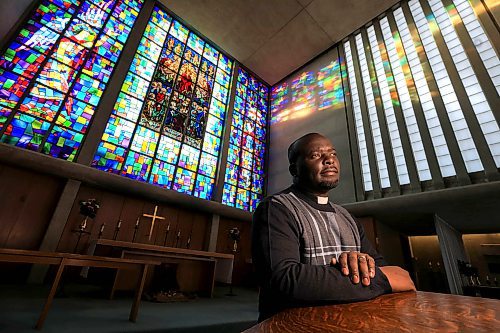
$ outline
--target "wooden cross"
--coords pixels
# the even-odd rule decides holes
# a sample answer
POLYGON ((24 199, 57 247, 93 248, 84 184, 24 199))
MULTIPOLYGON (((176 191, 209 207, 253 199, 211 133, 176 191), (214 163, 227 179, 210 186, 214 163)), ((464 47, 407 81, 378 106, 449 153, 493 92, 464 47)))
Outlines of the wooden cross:
POLYGON ((143 217, 148 217, 152 218, 152 223, 150 229, 149 236, 149 240, 151 240, 152 235, 155 222, 156 219, 163 220, 166 218, 164 217, 158 216, 156 215, 158 207, 156 204, 153 215, 147 214, 143 214, 143 217))

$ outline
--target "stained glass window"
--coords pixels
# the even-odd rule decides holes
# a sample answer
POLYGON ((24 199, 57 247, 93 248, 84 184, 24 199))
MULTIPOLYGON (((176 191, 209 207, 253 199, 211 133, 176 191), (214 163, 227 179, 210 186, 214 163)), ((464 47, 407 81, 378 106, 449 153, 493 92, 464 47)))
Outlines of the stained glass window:
POLYGON ((92 167, 150 183, 167 189, 171 189, 205 199, 211 199, 213 193, 231 81, 233 62, 227 57, 171 16, 161 8, 155 7, 145 30, 138 49, 130 67, 92 163, 92 167))
POLYGON ((141 9, 143 0, 123 0, 91 1, 69 0, 42 0, 35 9, 17 35, 8 45, 0 58, 0 141, 71 161, 75 159, 76 155, 125 43, 141 9))
POLYGON ((268 87, 242 69, 239 68, 230 138, 222 202, 227 205, 233 206, 241 209, 253 211, 262 198, 263 190, 264 157, 266 148, 266 137, 268 110, 267 102, 268 94, 268 87))

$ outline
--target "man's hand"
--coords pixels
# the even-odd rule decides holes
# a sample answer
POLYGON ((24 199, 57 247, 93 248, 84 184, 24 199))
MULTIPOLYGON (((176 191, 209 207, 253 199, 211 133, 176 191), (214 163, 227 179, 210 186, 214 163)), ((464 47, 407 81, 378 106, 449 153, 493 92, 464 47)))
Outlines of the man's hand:
POLYGON ((388 279, 391 286, 393 292, 416 291, 416 288, 407 271, 397 266, 382 266, 384 267, 379 267, 381 271, 385 274, 388 279))
POLYGON ((339 257, 338 262, 336 258, 332 258, 331 263, 333 265, 339 265, 341 271, 345 276, 349 275, 352 282, 356 284, 360 282, 360 278, 361 276, 361 281, 364 286, 370 285, 370 279, 375 276, 375 262, 373 258, 367 254, 358 252, 343 252, 339 257))

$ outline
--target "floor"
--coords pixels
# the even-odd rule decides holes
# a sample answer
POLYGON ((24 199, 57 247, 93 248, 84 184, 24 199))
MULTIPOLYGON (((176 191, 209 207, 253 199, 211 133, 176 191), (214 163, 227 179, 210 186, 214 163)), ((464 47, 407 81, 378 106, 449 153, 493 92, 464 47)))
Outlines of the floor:
MULTIPOLYGON (((213 298, 200 297, 181 302, 169 303, 156 303, 142 300, 136 324, 129 322, 128 317, 132 302, 132 297, 123 295, 112 300, 106 299, 104 291, 99 287, 76 285, 70 285, 64 287, 63 294, 55 298, 44 325, 42 332, 89 332, 93 333, 108 332, 184 332, 223 333, 240 332, 254 325, 258 316, 257 308, 258 294, 257 289, 234 288, 232 292, 236 296, 226 296, 230 291, 227 286, 216 287, 213 298)), ((33 328, 38 318, 48 292, 48 286, 18 285, 0 285, 0 332, 9 333, 36 332, 33 328)))

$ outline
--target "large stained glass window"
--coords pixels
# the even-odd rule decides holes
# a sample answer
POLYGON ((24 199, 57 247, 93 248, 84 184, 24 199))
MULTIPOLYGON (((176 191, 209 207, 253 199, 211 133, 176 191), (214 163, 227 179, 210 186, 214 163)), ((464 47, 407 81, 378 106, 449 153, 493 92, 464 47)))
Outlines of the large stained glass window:
POLYGON ((123 85, 92 163, 93 167, 114 173, 206 199, 211 199, 215 180, 230 86, 233 62, 159 7, 155 7, 123 85))
POLYGON ((255 209, 263 194, 264 157, 266 148, 266 137, 268 110, 267 102, 268 94, 268 88, 244 70, 239 68, 230 138, 222 202, 227 205, 250 211, 255 209))
POLYGON ((56 0, 42 0, 22 28, 0 57, 0 141, 72 161, 76 155, 125 43, 141 8, 143 0, 110 0, 104 1, 56 0))

